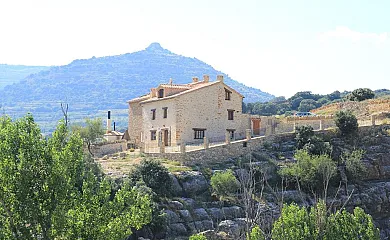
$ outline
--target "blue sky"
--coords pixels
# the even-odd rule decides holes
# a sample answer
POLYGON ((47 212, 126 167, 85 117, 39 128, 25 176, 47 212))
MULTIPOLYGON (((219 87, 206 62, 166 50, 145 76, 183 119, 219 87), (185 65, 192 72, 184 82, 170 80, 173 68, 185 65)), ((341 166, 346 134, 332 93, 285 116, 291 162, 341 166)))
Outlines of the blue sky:
POLYGON ((152 42, 158 42, 165 48, 182 55, 197 58, 228 74, 234 79, 267 92, 288 97, 298 91, 310 90, 315 93, 329 93, 335 90, 351 90, 361 87, 368 87, 373 89, 390 88, 389 78, 390 74, 390 28, 390 1, 384 0, 369 1, 355 0, 322 1, 310 0, 267 0, 195 0, 145 0, 141 1, 129 0, 112 0, 108 1, 96 0, 10 0, 0 2, 0 63, 35 65, 60 65, 67 64, 76 59, 120 54, 144 49, 152 42))

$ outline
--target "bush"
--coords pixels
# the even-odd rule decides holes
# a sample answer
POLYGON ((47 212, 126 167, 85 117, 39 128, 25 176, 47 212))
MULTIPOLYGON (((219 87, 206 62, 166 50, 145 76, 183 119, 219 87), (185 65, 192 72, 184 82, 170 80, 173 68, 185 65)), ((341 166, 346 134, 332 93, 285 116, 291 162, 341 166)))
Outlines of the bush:
POLYGON ((141 180, 159 196, 166 196, 170 195, 172 186, 172 180, 170 176, 167 168, 162 165, 160 161, 154 160, 143 160, 140 165, 137 165, 135 169, 130 174, 130 178, 134 184, 135 183, 141 180))
POLYGON ((366 166, 363 164, 362 159, 364 152, 363 150, 356 150, 349 153, 343 153, 341 157, 342 160, 346 167, 346 171, 348 178, 352 180, 361 179, 367 172, 366 166))
POLYGON ((259 226, 255 226, 251 231, 248 238, 246 239, 251 240, 265 240, 264 234, 263 233, 259 226))
POLYGON ((335 121, 336 125, 339 129, 341 131, 342 135, 350 135, 356 133, 357 133, 358 128, 358 124, 356 116, 350 111, 340 111, 336 113, 335 121))
POLYGON ((207 239, 204 235, 200 234, 194 234, 196 235, 191 235, 189 238, 189 240, 207 240, 207 239))
POLYGON ((362 101, 367 99, 371 99, 375 97, 375 93, 370 89, 366 88, 358 88, 360 89, 356 89, 351 93, 346 96, 347 99, 353 101, 362 101))
POLYGON ((326 191, 327 185, 331 179, 331 178, 335 176, 337 172, 337 164, 327 155, 311 155, 306 151, 302 150, 298 150, 294 157, 298 162, 285 168, 282 168, 279 172, 281 176, 287 177, 288 180, 292 182, 296 181, 297 179, 302 186, 307 189, 322 190, 326 191))
POLYGON ((361 208, 357 207, 354 210, 352 214, 344 210, 329 214, 327 212, 325 203, 321 202, 314 207, 308 208, 300 207, 294 203, 283 207, 281 215, 278 220, 274 223, 272 231, 272 240, 301 239, 316 239, 320 240, 325 239, 329 240, 344 239, 354 239, 379 240, 380 238, 379 230, 375 226, 370 215, 365 213, 361 208))
POLYGON ((220 197, 220 199, 232 197, 231 196, 236 193, 239 188, 239 183, 233 174, 234 173, 230 170, 225 170, 227 171, 220 172, 216 172, 211 178, 211 184, 213 191, 213 193, 220 197))
POLYGON ((295 138, 297 143, 297 147, 298 149, 302 149, 307 143, 310 143, 311 139, 314 135, 314 132, 312 127, 310 126, 298 126, 300 127, 296 127, 296 136, 295 138))
POLYGON ((330 154, 332 149, 330 144, 328 142, 324 142, 323 139, 320 138, 314 135, 313 127, 309 126, 301 126, 296 128, 296 137, 295 137, 297 144, 297 149, 303 149, 310 153, 311 154, 317 155, 326 154, 330 154))

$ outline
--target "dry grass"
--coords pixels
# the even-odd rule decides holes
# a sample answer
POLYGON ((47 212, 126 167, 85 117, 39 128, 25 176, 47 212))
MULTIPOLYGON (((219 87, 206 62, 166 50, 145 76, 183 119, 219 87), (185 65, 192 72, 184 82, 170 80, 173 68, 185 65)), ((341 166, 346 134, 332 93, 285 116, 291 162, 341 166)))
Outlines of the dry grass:
MULTIPOLYGON (((134 152, 126 151, 126 158, 120 158, 119 153, 115 154, 111 157, 104 161, 101 157, 95 161, 100 164, 104 172, 114 178, 119 178, 129 174, 133 170, 136 165, 140 164, 142 160, 146 159, 146 157, 142 155, 138 152, 134 152)), ((193 169, 189 167, 184 165, 179 162, 166 159, 159 159, 163 165, 167 168, 169 172, 174 172, 189 171, 193 169)))

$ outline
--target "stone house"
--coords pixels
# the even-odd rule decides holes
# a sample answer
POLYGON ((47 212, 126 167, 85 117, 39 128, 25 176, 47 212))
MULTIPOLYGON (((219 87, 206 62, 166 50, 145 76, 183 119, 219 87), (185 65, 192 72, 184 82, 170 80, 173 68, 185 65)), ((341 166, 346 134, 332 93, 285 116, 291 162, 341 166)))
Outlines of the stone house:
POLYGON ((224 83, 222 75, 218 75, 216 81, 210 82, 208 75, 204 75, 203 80, 199 81, 197 77, 193 78, 191 83, 187 84, 173 84, 172 80, 167 84, 161 84, 156 88, 152 88, 149 94, 128 101, 129 107, 129 116, 128 131, 131 142, 137 145, 141 143, 151 146, 160 146, 163 144, 166 146, 176 146, 183 142, 187 144, 202 142, 205 136, 211 141, 224 141, 228 133, 232 140, 245 138, 245 133, 246 129, 251 129, 251 116, 242 113, 242 103, 244 96, 224 83))

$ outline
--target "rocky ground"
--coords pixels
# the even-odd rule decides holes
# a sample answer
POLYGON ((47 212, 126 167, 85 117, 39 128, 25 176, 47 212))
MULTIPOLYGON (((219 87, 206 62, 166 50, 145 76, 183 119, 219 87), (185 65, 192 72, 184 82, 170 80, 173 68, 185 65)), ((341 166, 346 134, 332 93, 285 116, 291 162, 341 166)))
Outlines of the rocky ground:
MULTIPOLYGON (((137 238, 158 239, 187 239, 192 234, 206 231, 207 239, 239 239, 243 237, 245 222, 245 208, 237 201, 220 201, 212 196, 208 175, 197 166, 183 166, 179 163, 163 160, 164 164, 170 169, 174 185, 173 197, 164 200, 161 206, 167 215, 167 222, 162 231, 157 233, 145 228, 137 233, 137 238)), ((369 170, 364 179, 349 183, 347 189, 340 189, 334 188, 330 190, 327 204, 337 210, 343 206, 350 210, 357 206, 361 207, 368 213, 372 215, 376 225, 380 228, 382 239, 390 239, 390 125, 381 125, 383 126, 361 128, 358 137, 348 140, 337 137, 335 132, 320 133, 332 143, 334 156, 342 152, 355 149, 363 149, 365 152, 363 160, 369 170)), ((275 172, 276 167, 294 161, 295 139, 285 139, 281 142, 272 142, 266 144, 251 154, 253 164, 259 165, 264 171, 275 172)), ((292 189, 277 193, 270 191, 266 191, 260 207, 264 221, 270 225, 280 212, 277 195, 283 195, 283 199, 287 202, 296 202, 301 205, 311 206, 315 201, 313 195, 292 189)), ((227 168, 232 168, 237 174, 238 170, 235 159, 224 159, 226 165, 219 163, 214 166, 204 166, 216 171, 227 168)), ((142 157, 128 157, 130 165, 138 163, 142 157)), ((109 159, 104 161, 113 162, 119 159, 109 159)), ((115 168, 115 164, 111 165, 105 162, 106 165, 115 168)), ((268 181, 274 181, 272 174, 268 181)), ((119 165, 124 164, 123 160, 118 162, 119 165)))

